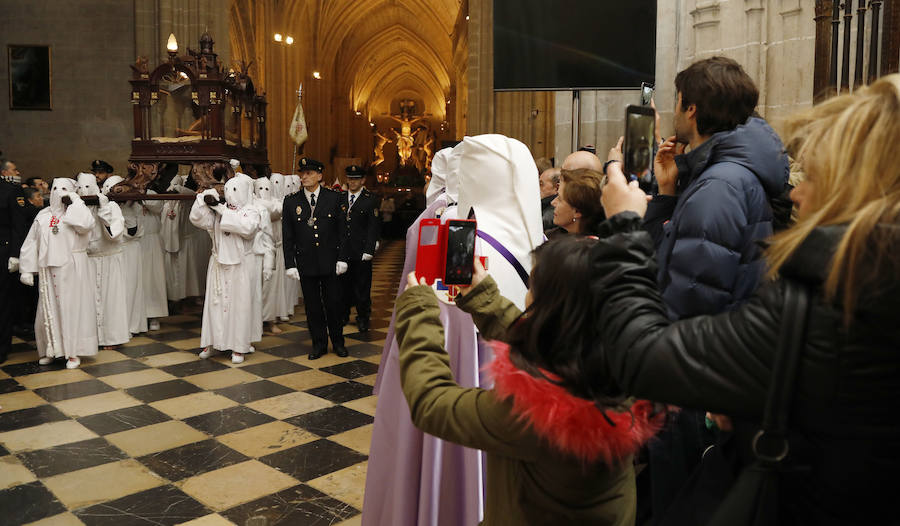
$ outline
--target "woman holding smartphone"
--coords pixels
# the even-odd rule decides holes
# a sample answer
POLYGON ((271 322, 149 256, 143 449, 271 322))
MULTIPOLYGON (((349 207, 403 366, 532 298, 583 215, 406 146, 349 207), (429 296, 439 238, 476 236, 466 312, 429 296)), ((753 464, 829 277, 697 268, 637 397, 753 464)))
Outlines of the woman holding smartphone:
POLYGON ((482 336, 507 342, 494 342, 495 357, 489 368, 494 384, 493 389, 463 388, 454 381, 445 347, 438 300, 430 287, 418 283, 414 272, 408 276, 408 288, 396 301, 396 322, 402 387, 415 426, 427 433, 487 453, 484 524, 580 524, 633 525, 635 520, 635 492, 632 456, 660 428, 666 415, 650 402, 614 397, 596 397, 581 366, 590 354, 594 335, 595 304, 583 288, 591 274, 589 254, 597 239, 567 235, 537 247, 524 314, 500 294, 496 284, 477 261, 471 287, 455 300, 458 307, 471 315, 482 336))

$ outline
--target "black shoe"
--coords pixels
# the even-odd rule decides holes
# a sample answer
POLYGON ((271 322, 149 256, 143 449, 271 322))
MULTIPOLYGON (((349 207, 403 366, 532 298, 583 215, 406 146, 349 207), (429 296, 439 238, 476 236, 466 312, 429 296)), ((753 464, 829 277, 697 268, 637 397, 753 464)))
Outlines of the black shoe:
POLYGON ((326 354, 327 350, 323 349, 319 349, 321 350, 315 350, 311 351, 308 355, 308 359, 310 360, 314 360, 319 358, 326 354))
POLYGON ((366 333, 369 329, 369 320, 357 320, 357 325, 359 332, 366 333))
POLYGON ((335 352, 337 356, 343 358, 348 356, 348 352, 346 348, 344 346, 340 346, 335 348, 335 352))

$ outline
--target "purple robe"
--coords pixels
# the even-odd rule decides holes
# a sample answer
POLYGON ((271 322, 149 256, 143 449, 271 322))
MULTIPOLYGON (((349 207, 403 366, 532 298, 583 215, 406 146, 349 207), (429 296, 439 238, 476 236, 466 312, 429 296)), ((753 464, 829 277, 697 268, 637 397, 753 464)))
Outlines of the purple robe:
MULTIPOLYGON (((413 426, 408 405, 401 389, 398 344, 394 335, 394 321, 392 317, 374 390, 378 397, 367 475, 362 520, 363 526, 394 525, 475 525, 483 518, 484 457, 482 452, 444 441, 420 431, 413 426)), ((480 343, 471 316, 453 307, 441 303, 441 319, 445 328, 445 345, 456 382, 463 387, 484 387, 480 377, 481 366, 492 358, 489 347, 480 343)), ((398 297, 405 287, 407 274, 415 269, 419 224, 422 219, 435 217, 438 210, 446 206, 448 197, 441 195, 418 218, 407 231, 404 271, 398 289, 398 297)))

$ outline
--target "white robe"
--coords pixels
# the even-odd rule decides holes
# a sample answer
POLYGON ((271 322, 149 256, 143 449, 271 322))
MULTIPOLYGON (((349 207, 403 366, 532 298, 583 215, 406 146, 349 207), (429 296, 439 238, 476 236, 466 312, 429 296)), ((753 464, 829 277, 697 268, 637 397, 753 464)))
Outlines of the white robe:
MULTIPOLYGON (((146 314, 146 318, 156 318, 168 316, 165 266, 160 232, 161 226, 160 218, 164 201, 143 201, 138 219, 143 223, 143 235, 140 239, 143 261, 143 288, 146 314)), ((148 189, 148 193, 154 193, 148 189)))
POLYGON ((261 338, 261 322, 252 318, 253 286, 256 256, 252 249, 253 241, 259 227, 259 213, 255 207, 246 207, 238 210, 224 209, 220 216, 204 203, 202 195, 198 195, 191 210, 190 221, 199 228, 207 231, 212 239, 213 247, 209 260, 201 333, 201 347, 211 347, 220 351, 231 351, 239 353, 248 353, 253 351, 251 343, 261 338), (260 324, 259 337, 256 336, 256 326, 260 324))
POLYGON ((94 226, 91 231, 87 252, 93 276, 95 309, 97 314, 96 321, 99 345, 104 346, 120 345, 128 342, 132 336, 129 330, 128 305, 126 296, 127 282, 126 264, 123 249, 124 218, 118 204, 109 201, 104 207, 96 206, 89 207, 95 219, 94 226))
POLYGON ((256 200, 260 208, 261 218, 261 228, 254 242, 254 252, 262 258, 261 270, 272 269, 272 275, 270 279, 261 281, 261 317, 263 321, 273 321, 279 316, 289 315, 284 307, 285 301, 284 285, 285 273, 283 256, 279 264, 277 247, 281 240, 281 205, 273 200, 264 201, 256 200))
POLYGON ((36 340, 39 357, 63 357, 92 356, 98 354, 98 342, 94 296, 94 278, 86 251, 95 220, 89 209, 81 202, 75 202, 60 214, 57 234, 52 233, 51 221, 54 217, 50 208, 42 209, 36 217, 20 252, 20 273, 39 273, 39 301, 35 323, 36 340))
POLYGON ((123 249, 126 265, 126 297, 128 304, 129 329, 132 334, 147 332, 148 328, 143 288, 143 255, 139 239, 143 236, 142 224, 138 222, 138 215, 142 213, 139 205, 133 202, 121 204, 122 211, 125 221, 126 231, 124 237, 123 249), (133 235, 129 234, 128 229, 136 229, 133 235))
POLYGON ((273 318, 267 319, 263 317, 263 288, 264 284, 263 273, 264 269, 274 270, 274 244, 268 208, 254 201, 253 207, 257 210, 259 225, 252 242, 252 250, 254 254, 254 265, 252 285, 253 289, 252 294, 253 302, 251 315, 256 323, 252 342, 261 340, 263 332, 263 321, 269 321, 273 318))

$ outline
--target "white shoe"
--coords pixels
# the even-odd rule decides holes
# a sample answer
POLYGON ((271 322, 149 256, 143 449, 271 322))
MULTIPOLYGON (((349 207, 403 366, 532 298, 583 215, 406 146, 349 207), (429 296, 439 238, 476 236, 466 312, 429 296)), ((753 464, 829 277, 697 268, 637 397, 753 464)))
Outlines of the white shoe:
POLYGON ((160 329, 160 322, 154 319, 149 321, 149 330, 152 331, 156 331, 160 329))
POLYGON ((244 362, 244 354, 240 353, 233 352, 232 355, 231 360, 233 364, 239 364, 244 362))
POLYGON ((66 363, 66 368, 69 369, 75 369, 79 367, 81 363, 80 359, 76 357, 76 358, 72 359, 72 358, 68 359, 66 363))
POLYGON ((41 365, 48 365, 52 363, 54 358, 50 357, 43 357, 41 358, 40 358, 38 363, 41 365))
POLYGON ((213 353, 213 348, 209 347, 200 352, 198 356, 202 359, 206 359, 210 357, 213 353))
POLYGON ((280 315, 279 320, 283 322, 288 322, 290 319, 290 317, 286 316, 281 316, 280 315))

